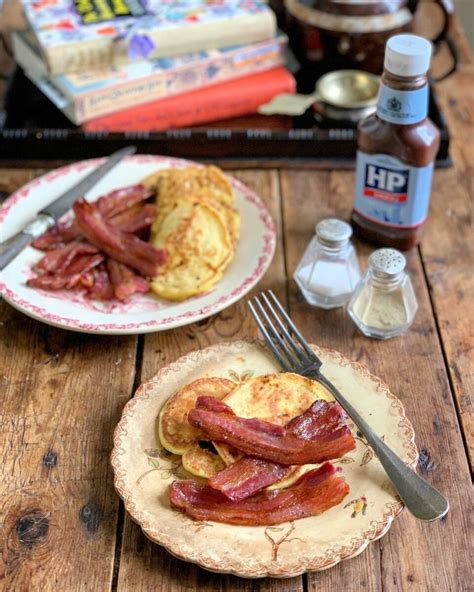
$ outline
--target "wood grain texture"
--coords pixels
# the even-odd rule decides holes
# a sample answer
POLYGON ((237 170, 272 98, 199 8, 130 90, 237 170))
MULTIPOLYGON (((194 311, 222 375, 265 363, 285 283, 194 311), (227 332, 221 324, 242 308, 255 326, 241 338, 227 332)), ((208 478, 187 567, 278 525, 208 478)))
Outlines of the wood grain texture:
MULTIPOLYGON (((370 370, 386 382, 403 403, 415 429, 417 444, 421 455, 419 468, 422 474, 448 497, 452 509, 444 521, 422 525, 405 512, 394 524, 389 534, 378 543, 373 543, 366 555, 350 561, 351 567, 340 565, 331 570, 309 577, 311 591, 333 590, 335 582, 343 589, 353 589, 356 573, 375 579, 367 584, 377 589, 377 575, 380 569, 381 587, 384 591, 409 590, 467 590, 469 557, 469 547, 466 509, 470 508, 470 479, 460 431, 419 256, 416 250, 408 254, 408 265, 419 303, 419 309, 413 327, 402 336, 388 341, 377 341, 364 337, 356 328, 342 309, 327 311, 314 309, 304 302, 293 281, 290 285, 290 310, 295 322, 305 330, 305 336, 319 345, 339 350, 345 355, 367 365, 370 370)), ((336 215, 347 219, 350 213, 354 175, 348 172, 317 173, 312 175, 294 172, 282 172, 283 213, 288 273, 290 277, 306 245, 313 233, 314 224, 325 216, 336 215)), ((371 249, 359 243, 358 247, 364 267, 366 258, 371 249)))
POLYGON ((0 193, 5 197, 6 197, 30 181, 44 173, 47 169, 35 168, 26 168, 22 169, 12 168, 3 168, 2 166, 0 176, 0 193))
MULTIPOLYGON (((166 551, 148 541, 137 526, 126 516, 118 582, 118 592, 125 592, 132 589, 136 592, 159 590, 173 592, 196 590, 207 592, 230 590, 242 592, 258 591, 273 592, 302 592, 302 577, 289 580, 245 580, 230 576, 215 576, 204 570, 171 557, 166 551)), ((248 313, 245 299, 209 319, 176 330, 146 335, 143 357, 142 380, 147 380, 163 366, 191 351, 224 341, 230 341, 257 334, 255 326, 248 313)), ((236 171, 235 176, 252 188, 261 196, 272 214, 278 230, 277 252, 270 268, 257 290, 272 288, 283 300, 285 292, 285 274, 283 250, 281 237, 280 202, 278 175, 275 171, 236 171)))
POLYGON ((473 301, 474 287, 474 251, 472 210, 474 194, 473 178, 474 174, 473 158, 474 152, 474 64, 468 63, 453 77, 439 85, 438 92, 452 135, 451 152, 456 167, 443 172, 437 171, 434 176, 430 214, 421 245, 421 253, 440 332, 463 429, 471 465, 474 468, 474 411, 473 407, 474 379, 474 333, 472 319, 474 311, 473 301))
POLYGON ((58 330, 29 319, 6 304, 0 303, 0 442, 2 478, 0 486, 0 538, 1 542, 0 581, 3 590, 19 592, 37 590, 109 590, 112 578, 118 500, 113 490, 109 458, 113 430, 125 402, 130 397, 134 371, 136 337, 102 338, 58 330))
MULTIPOLYGON (((149 592, 216 591, 315 592, 346 590, 351 592, 440 591, 464 592, 472 589, 469 569, 472 544, 468 538, 472 528, 468 521, 470 485, 468 460, 464 452, 461 428, 473 459, 474 430, 470 395, 473 391, 472 318, 473 269, 472 216, 474 133, 473 63, 470 51, 456 19, 451 33, 460 49, 461 65, 458 73, 436 87, 450 129, 453 169, 435 171, 430 217, 419 252, 409 253, 409 266, 420 305, 413 328, 401 337, 383 343, 361 336, 343 310, 319 311, 305 304, 291 279, 288 283, 291 313, 310 339, 362 362, 387 382, 404 404, 416 431, 421 473, 447 495, 452 510, 440 524, 420 524, 405 512, 380 541, 371 544, 362 554, 327 571, 287 580, 249 581, 213 574, 178 560, 145 538, 139 527, 118 512, 119 502, 112 485, 109 457, 112 430, 131 392, 136 371, 139 382, 149 378, 161 367, 187 352, 219 342, 257 333, 242 301, 216 316, 187 327, 139 338, 139 366, 135 366, 137 338, 95 337, 55 330, 25 317, 0 302, 0 433, 2 481, 0 485, 0 589, 24 592, 35 590, 149 592)), ((329 215, 348 218, 353 192, 353 172, 329 170, 311 171, 306 160, 299 163, 303 170, 288 171, 283 160, 268 162, 254 161, 255 171, 235 171, 236 176, 259 192, 270 208, 279 227, 278 249, 273 265, 256 290, 271 286, 286 303, 286 275, 292 274, 318 220, 329 215), (280 176, 272 167, 283 168, 280 176)), ((0 191, 8 194, 45 171, 23 163, 22 168, 0 168, 0 191)), ((371 249, 358 243, 362 265, 371 249)), ((233 161, 226 164, 234 170, 240 163, 233 161)), ((317 167, 328 168, 330 163, 320 161, 317 167)), ((47 169, 64 163, 49 163, 47 169)))

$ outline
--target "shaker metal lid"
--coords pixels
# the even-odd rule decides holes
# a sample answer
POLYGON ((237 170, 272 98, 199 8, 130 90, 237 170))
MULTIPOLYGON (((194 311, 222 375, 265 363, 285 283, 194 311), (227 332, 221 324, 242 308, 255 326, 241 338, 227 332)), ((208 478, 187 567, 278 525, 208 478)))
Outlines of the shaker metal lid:
POLYGON ((368 261, 371 268, 377 272, 392 276, 398 275, 400 273, 405 269, 406 264, 406 260, 402 253, 397 250, 389 248, 383 248, 377 250, 371 254, 368 261))
POLYGON ((321 221, 316 225, 315 230, 318 238, 327 243, 332 243, 339 244, 347 241, 352 235, 352 227, 347 223, 338 219, 333 218, 329 218, 321 221))

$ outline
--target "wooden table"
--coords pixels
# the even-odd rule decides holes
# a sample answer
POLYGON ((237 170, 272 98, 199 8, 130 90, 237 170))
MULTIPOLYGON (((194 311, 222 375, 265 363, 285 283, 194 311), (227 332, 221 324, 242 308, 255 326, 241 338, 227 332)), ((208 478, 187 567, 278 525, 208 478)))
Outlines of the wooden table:
MULTIPOLYGON (((302 299, 291 277, 316 222, 326 216, 349 217, 354 183, 354 171, 279 169, 260 168, 232 172, 260 194, 274 215, 278 230, 278 248, 271 268, 257 289, 273 288, 311 341, 363 362, 399 395, 415 428, 420 455, 419 472, 447 496, 452 507, 447 517, 436 524, 422 524, 404 512, 387 534, 359 556, 326 571, 286 580, 248 580, 212 574, 171 557, 166 551, 148 541, 127 515, 113 488, 109 456, 112 445, 112 433, 122 409, 140 383, 183 354, 215 343, 257 334, 243 301, 211 318, 180 329, 142 336, 109 337, 84 335, 51 328, 21 314, 0 302, 1 497, 0 512, 0 584, 5 591, 201 591, 371 591, 417 590, 439 592, 472 590, 468 513, 470 503, 474 432, 470 395, 474 389, 472 348, 473 240, 470 224, 474 145, 473 65, 461 38, 462 65, 458 73, 439 85, 438 92, 451 129, 453 168, 435 171, 430 219, 420 248, 408 253, 408 262, 420 307, 410 332, 384 343, 362 337, 343 310, 327 312, 311 308, 302 299)), ((11 192, 43 171, 39 169, 0 169, 0 185, 11 192)), ((363 265, 372 248, 357 244, 363 265)))

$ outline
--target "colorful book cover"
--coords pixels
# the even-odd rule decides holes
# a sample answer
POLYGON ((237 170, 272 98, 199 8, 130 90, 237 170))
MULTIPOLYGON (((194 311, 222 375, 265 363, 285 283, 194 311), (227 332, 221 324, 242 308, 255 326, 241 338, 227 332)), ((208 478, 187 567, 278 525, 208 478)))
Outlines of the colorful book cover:
POLYGON ((13 45, 15 58, 33 82, 61 109, 77 124, 134 105, 138 105, 161 98, 174 95, 235 78, 270 69, 283 64, 285 59, 286 36, 280 35, 274 39, 256 44, 198 52, 172 58, 161 58, 98 71, 89 71, 79 74, 68 74, 49 77, 43 63, 38 57, 34 41, 26 33, 16 33, 13 37, 13 45))
POLYGON ((280 67, 265 72, 259 73, 176 96, 118 112, 108 116, 91 120, 83 125, 85 131, 106 131, 113 132, 136 131, 155 131, 204 124, 233 117, 256 113, 259 106, 269 101, 278 94, 295 92, 295 79, 285 68, 280 67))
POLYGON ((78 71, 86 65, 97 66, 137 59, 174 55, 219 47, 257 42, 274 36, 276 29, 274 14, 266 4, 259 0, 89 0, 23 0, 25 15, 43 51, 51 73, 78 71))

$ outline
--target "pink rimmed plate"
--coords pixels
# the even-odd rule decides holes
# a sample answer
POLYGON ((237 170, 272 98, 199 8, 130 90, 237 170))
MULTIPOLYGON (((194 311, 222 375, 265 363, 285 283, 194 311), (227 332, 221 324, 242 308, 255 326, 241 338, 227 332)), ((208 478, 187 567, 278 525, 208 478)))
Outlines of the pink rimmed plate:
MULTIPOLYGON (((350 486, 350 492, 342 503, 319 516, 269 527, 257 526, 253 527, 194 521, 170 507, 167 490, 173 479, 185 477, 179 456, 169 454, 161 448, 155 434, 155 419, 166 399, 183 386, 200 377, 217 376, 233 380, 238 384, 250 377, 279 371, 266 349, 259 342, 240 341, 221 344, 192 353, 161 369, 155 377, 141 386, 134 397, 125 407, 120 421, 115 430, 112 460, 115 487, 131 517, 151 540, 161 545, 178 558, 194 563, 214 572, 229 573, 248 578, 271 577, 292 577, 305 572, 327 569, 342 560, 354 557, 363 551, 370 542, 383 536, 403 507, 382 467, 365 440, 354 426, 350 424, 357 443, 356 450, 334 462, 350 486)), ((381 381, 360 364, 350 361, 337 352, 314 348, 323 361, 323 373, 339 388, 370 424, 408 464, 415 465, 417 458, 413 427, 406 417, 402 404, 381 381)))
MULTIPOLYGON (((135 296, 127 303, 114 302, 104 303, 88 300, 84 295, 70 291, 48 292, 30 288, 25 284, 31 273, 31 267, 43 254, 29 246, 0 273, 0 292, 8 303, 28 315, 51 325, 82 332, 102 334, 134 334, 151 332, 174 328, 203 319, 222 310, 240 299, 261 279, 271 262, 275 250, 276 238, 274 223, 266 207, 255 193, 234 178, 229 177, 236 194, 236 205, 241 217, 240 239, 233 260, 220 281, 211 292, 177 303, 161 300, 151 295, 135 296)), ((14 193, 0 209, 0 241, 4 241, 24 227, 36 213, 67 189, 76 183, 103 160, 98 159, 79 162, 53 171, 36 179, 14 193)), ((90 202, 113 189, 133 184, 160 168, 192 166, 197 163, 159 156, 140 155, 127 158, 117 166, 85 196, 90 202)))

